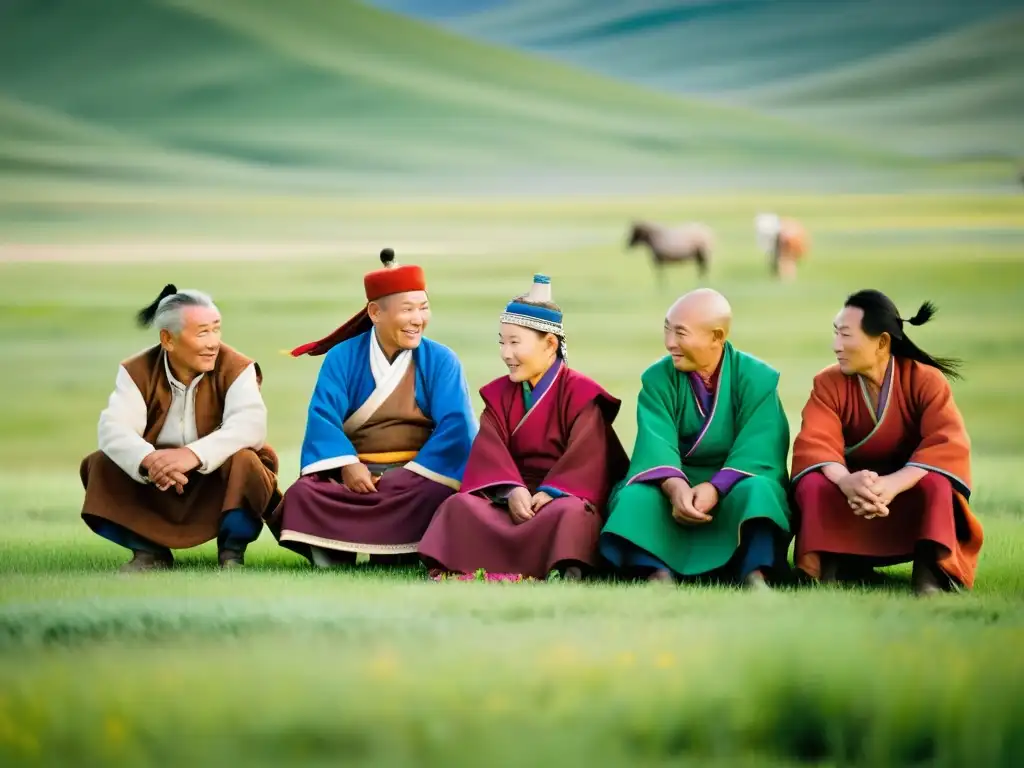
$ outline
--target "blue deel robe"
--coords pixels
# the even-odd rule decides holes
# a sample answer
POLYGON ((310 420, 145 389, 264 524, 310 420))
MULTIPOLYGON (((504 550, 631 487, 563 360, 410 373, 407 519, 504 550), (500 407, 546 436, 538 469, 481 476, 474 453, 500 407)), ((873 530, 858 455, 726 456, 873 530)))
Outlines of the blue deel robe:
MULTIPOLYGON (((435 424, 435 429, 414 460, 404 468, 458 490, 473 440, 479 428, 461 363, 450 348, 424 337, 412 354, 416 377, 415 394, 417 405, 435 424)), ((339 467, 358 454, 341 426, 374 392, 376 385, 370 366, 371 330, 338 344, 325 355, 309 405, 306 429, 301 452, 301 474, 339 467)))

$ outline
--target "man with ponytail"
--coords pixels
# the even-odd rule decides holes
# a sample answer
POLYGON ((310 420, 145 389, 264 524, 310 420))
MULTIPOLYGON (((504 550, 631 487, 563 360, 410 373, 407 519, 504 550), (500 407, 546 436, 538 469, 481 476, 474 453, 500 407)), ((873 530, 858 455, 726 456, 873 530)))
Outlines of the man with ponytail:
POLYGON ((869 578, 873 567, 912 561, 914 592, 923 595, 972 585, 984 532, 967 503, 971 494, 970 441, 947 379, 959 378, 959 361, 933 357, 918 347, 906 334, 906 325, 920 326, 932 319, 936 307, 926 301, 912 318, 904 321, 892 300, 877 290, 863 290, 849 296, 835 320, 833 350, 838 362, 816 375, 811 395, 802 413, 802 427, 794 443, 792 474, 798 517, 796 563, 808 576, 828 582, 869 578))
POLYGON ((179 290, 169 283, 149 306, 137 313, 141 327, 157 326, 160 342, 121 363, 107 408, 101 413, 98 429, 99 450, 82 461, 80 473, 86 492, 81 517, 97 534, 131 550, 134 556, 121 570, 136 571, 171 568, 174 562, 171 550, 191 547, 217 539, 221 567, 242 566, 247 545, 260 535, 263 515, 279 501, 276 453, 266 444, 267 414, 260 390, 262 375, 258 364, 221 342, 221 315, 209 296, 196 290, 179 290))
POLYGON ((281 545, 303 556, 320 568, 354 561, 358 555, 415 560, 418 544, 439 505, 458 489, 477 425, 461 363, 450 349, 423 336, 431 313, 423 269, 414 265, 397 266, 393 250, 385 249, 380 256, 383 267, 364 275, 365 307, 326 338, 303 345, 290 352, 294 357, 325 355, 311 399, 301 454, 301 476, 289 489, 267 523, 281 545))

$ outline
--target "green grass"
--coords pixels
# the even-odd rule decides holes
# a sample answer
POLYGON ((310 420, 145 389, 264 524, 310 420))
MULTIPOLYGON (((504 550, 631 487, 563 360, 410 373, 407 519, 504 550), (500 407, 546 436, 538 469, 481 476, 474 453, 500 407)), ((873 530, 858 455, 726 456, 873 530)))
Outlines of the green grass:
POLYGON ((1024 572, 1024 484, 1020 354, 1024 331, 1018 288, 1024 275, 1024 210, 1014 196, 849 196, 725 195, 678 198, 395 201, 216 197, 188 201, 162 189, 141 200, 99 200, 63 229, 40 227, 58 261, 0 261, 0 425, 0 762, 19 764, 302 764, 443 765, 602 764, 659 765, 1015 765, 1020 747, 1024 572), (151 342, 132 326, 132 315, 167 281, 210 290, 225 314, 226 340, 262 362, 272 444, 283 454, 282 485, 295 478, 307 400, 319 362, 278 353, 333 328, 359 305, 360 278, 381 246, 404 240, 398 258, 425 265, 435 308, 430 334, 459 351, 473 390, 502 372, 491 333, 499 308, 539 270, 548 273, 567 315, 571 361, 625 400, 617 431, 631 446, 638 375, 660 352, 661 316, 674 295, 696 284, 692 270, 677 270, 659 292, 643 256, 622 250, 627 221, 641 215, 664 220, 699 217, 715 226, 722 244, 711 279, 734 303, 734 341, 782 370, 781 394, 795 431, 812 374, 829 362, 830 322, 846 292, 869 285, 889 291, 905 313, 931 298, 941 313, 914 336, 925 349, 965 358, 967 379, 954 387, 974 442, 975 508, 987 531, 975 592, 922 602, 909 596, 906 567, 892 569, 890 587, 877 591, 806 589, 757 595, 716 588, 672 590, 620 584, 426 584, 420 571, 385 572, 366 566, 336 573, 313 572, 265 534, 249 551, 246 573, 220 573, 210 544, 179 555, 179 572, 138 577, 113 574, 125 554, 89 533, 81 521, 77 462, 95 446, 95 424, 121 358, 151 342), (362 258, 162 259, 101 260, 104 226, 135 236, 157 223, 183 242, 187 225, 199 237, 284 243, 336 236, 362 258), (763 206, 801 217, 811 230, 814 250, 792 286, 773 283, 751 237, 752 215, 763 206))

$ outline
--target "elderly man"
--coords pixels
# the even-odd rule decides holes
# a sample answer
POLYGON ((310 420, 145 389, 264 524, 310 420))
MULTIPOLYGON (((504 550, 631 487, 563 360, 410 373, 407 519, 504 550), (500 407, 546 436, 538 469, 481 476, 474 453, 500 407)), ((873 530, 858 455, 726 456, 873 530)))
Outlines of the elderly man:
POLYGON ((601 554, 619 570, 645 572, 650 580, 673 581, 678 577, 709 577, 761 588, 786 565, 785 554, 791 537, 786 493, 789 428, 777 390, 779 374, 763 362, 734 348, 728 340, 732 310, 723 295, 705 288, 682 296, 668 311, 663 332, 668 355, 644 371, 638 402, 638 433, 628 475, 610 501, 610 514, 601 536, 601 554))
POLYGON ((171 568, 174 562, 170 549, 192 547, 217 538, 221 567, 242 566, 246 546, 260 535, 264 513, 278 503, 277 456, 265 442, 268 418, 260 390, 262 376, 258 364, 221 342, 221 315, 208 295, 167 285, 156 300, 138 314, 140 324, 159 328, 159 343, 121 363, 107 408, 101 414, 98 428, 99 450, 83 460, 80 472, 86 492, 81 517, 96 533, 133 551, 134 557, 121 570, 136 571, 171 568))
POLYGON ((322 567, 355 561, 357 555, 415 559, 418 545, 438 506, 458 489, 477 425, 461 363, 450 349, 423 336, 431 314, 423 271, 415 265, 396 266, 392 249, 381 252, 383 267, 363 277, 367 306, 327 338, 293 349, 293 356, 327 354, 312 395, 302 449, 300 479, 290 487, 268 523, 281 544, 322 567))

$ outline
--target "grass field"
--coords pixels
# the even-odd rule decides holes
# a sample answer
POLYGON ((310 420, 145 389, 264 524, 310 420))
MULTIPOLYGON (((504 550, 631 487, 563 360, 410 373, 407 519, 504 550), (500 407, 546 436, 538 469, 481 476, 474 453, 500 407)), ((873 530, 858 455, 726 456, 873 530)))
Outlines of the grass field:
POLYGON ((614 3, 603 0, 292 0, 116 0, 69 2, 0 2, 0 464, 0 764, 51 765, 694 765, 1017 765, 1024 742, 1024 497, 1023 368, 1024 209, 1014 163, 1022 147, 1020 16, 1011 0, 838 0, 818 15, 796 0, 614 3), (219 572, 212 544, 179 554, 177 571, 131 578, 114 573, 127 554, 92 535, 80 521, 79 460, 95 448, 95 428, 120 360, 154 341, 132 319, 166 282, 209 290, 224 311, 226 340, 260 361, 283 487, 296 477, 307 403, 320 361, 280 353, 332 330, 361 304, 361 277, 385 245, 427 269, 435 312, 429 334, 458 351, 473 390, 502 373, 494 337, 498 311, 542 270, 566 312, 571 362, 625 401, 616 429, 631 447, 639 373, 659 355, 663 310, 696 279, 684 268, 659 289, 643 254, 622 247, 631 220, 707 221, 721 241, 710 279, 734 303, 734 342, 775 365, 794 434, 813 373, 830 362, 831 319, 847 293, 869 285, 890 293, 906 315, 931 298, 941 313, 913 336, 926 350, 964 358, 967 378, 954 388, 974 441, 974 507, 987 532, 975 592, 918 601, 909 596, 906 567, 891 569, 889 587, 872 592, 810 588, 762 594, 621 584, 433 584, 417 569, 314 572, 265 533, 249 552, 245 572, 219 572), (795 285, 774 283, 753 241, 753 215, 766 209, 801 218, 814 245, 795 285))
POLYGON ((1018 468, 1024 455, 1019 388, 1024 321, 1018 290, 1024 275, 1024 210, 1018 197, 978 196, 729 197, 356 203, 339 200, 281 209, 220 202, 225 216, 254 217, 282 242, 296 231, 377 241, 359 257, 304 256, 301 237, 292 242, 295 256, 234 261, 213 252, 175 262, 139 247, 105 259, 102 247, 51 246, 46 261, 12 248, 0 266, 0 347, 7 374, 0 381, 0 760, 33 764, 251 764, 496 765, 533 763, 668 765, 843 764, 1014 765, 1021 743, 1024 621, 1024 489, 1018 468), (128 578, 112 573, 125 555, 90 534, 80 521, 77 461, 95 446, 95 422, 121 358, 151 341, 132 326, 132 314, 167 281, 209 289, 226 315, 226 340, 259 359, 285 486, 295 477, 305 409, 319 362, 278 353, 335 327, 359 302, 360 278, 380 246, 403 241, 399 255, 427 267, 435 312, 431 335, 460 352, 473 390, 502 372, 492 335, 498 309, 538 271, 547 272, 567 313, 571 361, 626 401, 617 431, 631 446, 638 375, 660 352, 660 322, 670 298, 695 284, 692 272, 680 269, 660 292, 642 255, 623 251, 625 222, 641 214, 661 219, 702 218, 717 228, 723 245, 710 282, 731 297, 736 313, 735 342, 782 370, 782 396, 795 430, 812 374, 829 362, 830 321, 846 292, 867 285, 887 290, 906 313, 927 297, 940 305, 938 318, 914 336, 925 348, 966 359, 967 380, 954 386, 975 445, 976 508, 987 534, 975 592, 920 602, 909 596, 905 568, 892 570, 892 587, 875 593, 813 589, 756 596, 722 589, 668 589, 628 585, 428 584, 417 570, 385 574, 366 566, 339 573, 314 573, 265 534, 251 550, 245 573, 219 573, 211 545, 180 554, 177 573, 128 578), (794 285, 772 283, 752 241, 751 216, 766 202, 806 221, 816 248, 794 285))

